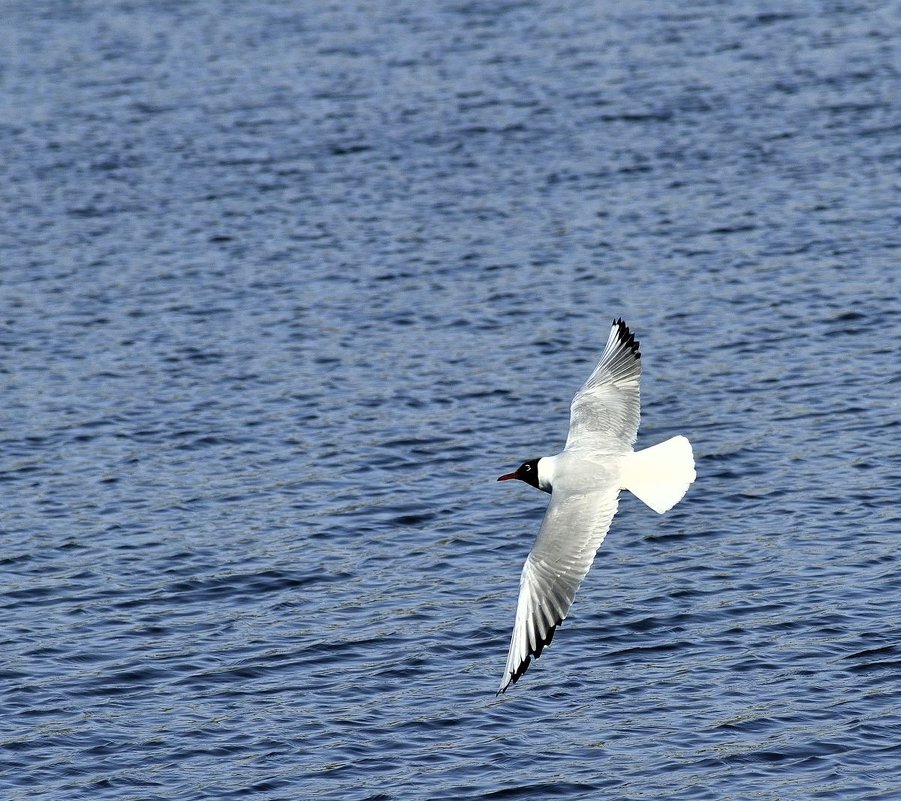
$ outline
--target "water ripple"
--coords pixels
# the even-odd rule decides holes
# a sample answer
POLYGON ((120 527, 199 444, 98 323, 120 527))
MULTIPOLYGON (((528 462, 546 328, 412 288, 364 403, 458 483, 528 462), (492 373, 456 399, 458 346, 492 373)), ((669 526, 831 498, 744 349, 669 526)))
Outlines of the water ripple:
POLYGON ((897 394, 901 323, 897 284, 898 14, 890 2, 776 11, 752 7, 712 14, 706 5, 443 4, 317 5, 300 14, 268 0, 256 0, 221 15, 207 6, 8 4, 0 57, 9 90, 0 97, 0 138, 5 156, 0 333, 5 398, 0 413, 0 700, 0 788, 7 799, 535 799, 895 798, 899 784, 899 640, 897 394), (562 444, 571 393, 592 367, 611 318, 622 315, 636 328, 644 353, 642 446, 684 432, 695 443, 699 477, 683 504, 659 518, 628 496, 564 626, 516 690, 496 699, 521 567, 543 515, 544 496, 495 484, 496 475, 562 444))

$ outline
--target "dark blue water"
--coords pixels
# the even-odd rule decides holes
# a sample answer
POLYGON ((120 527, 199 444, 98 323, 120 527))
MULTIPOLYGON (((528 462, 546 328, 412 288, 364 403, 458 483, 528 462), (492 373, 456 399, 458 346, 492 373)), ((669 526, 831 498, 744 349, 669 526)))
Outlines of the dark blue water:
POLYGON ((0 30, 0 528, 0 788, 3 799, 716 799, 896 799, 901 797, 901 455, 901 210, 900 5, 896 2, 371 3, 137 2, 3 2, 0 30), (563 445, 570 397, 591 369, 615 315, 634 327, 644 351, 642 446, 682 432, 695 443, 699 478, 681 505, 661 518, 628 496, 555 644, 503 698, 493 695, 504 665, 521 566, 543 517, 544 495, 494 482, 498 474, 563 445))

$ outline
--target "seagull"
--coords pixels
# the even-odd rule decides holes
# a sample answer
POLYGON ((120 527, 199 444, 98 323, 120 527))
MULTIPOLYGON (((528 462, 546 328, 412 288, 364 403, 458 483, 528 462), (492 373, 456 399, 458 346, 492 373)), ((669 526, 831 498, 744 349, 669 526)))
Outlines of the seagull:
POLYGON ((633 451, 639 424, 640 349, 638 341, 621 318, 614 321, 599 362, 571 403, 569 433, 562 453, 525 461, 516 471, 500 476, 497 481, 520 480, 551 495, 541 529, 522 570, 515 621, 504 673, 497 694, 503 693, 527 671, 533 657, 538 658, 568 613, 578 589, 589 570, 616 513, 620 490, 627 489, 660 515, 679 502, 696 477, 692 448, 685 436, 677 436, 644 450, 633 451))

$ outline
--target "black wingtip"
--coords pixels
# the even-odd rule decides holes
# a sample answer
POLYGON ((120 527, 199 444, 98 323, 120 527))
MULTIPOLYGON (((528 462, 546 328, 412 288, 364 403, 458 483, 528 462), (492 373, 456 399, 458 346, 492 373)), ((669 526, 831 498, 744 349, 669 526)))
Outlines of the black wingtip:
POLYGON ((562 623, 562 619, 551 626, 543 638, 539 640, 536 646, 517 667, 511 675, 510 680, 502 689, 498 691, 498 694, 505 693, 507 688, 514 684, 524 675, 531 663, 533 658, 538 659, 546 646, 550 645, 558 626, 562 623))
POLYGON ((618 338, 620 342, 630 350, 630 352, 640 359, 641 357, 639 342, 635 339, 635 335, 629 328, 623 319, 620 317, 614 320, 613 325, 617 327, 618 331, 618 338))

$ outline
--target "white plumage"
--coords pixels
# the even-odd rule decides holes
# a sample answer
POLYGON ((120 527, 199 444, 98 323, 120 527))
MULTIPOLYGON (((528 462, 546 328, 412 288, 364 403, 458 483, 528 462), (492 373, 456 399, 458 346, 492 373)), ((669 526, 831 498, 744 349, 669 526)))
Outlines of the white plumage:
POLYGON ((640 352, 637 341, 622 320, 616 320, 598 364, 572 401, 570 427, 563 452, 524 463, 516 472, 501 476, 499 480, 518 478, 552 494, 537 540, 523 567, 515 621, 507 661, 498 693, 517 681, 551 641, 556 628, 566 616, 617 511, 619 490, 628 489, 658 513, 663 513, 680 500, 696 476, 691 445, 682 435, 642 451, 633 451, 639 423, 640 352))

